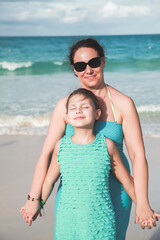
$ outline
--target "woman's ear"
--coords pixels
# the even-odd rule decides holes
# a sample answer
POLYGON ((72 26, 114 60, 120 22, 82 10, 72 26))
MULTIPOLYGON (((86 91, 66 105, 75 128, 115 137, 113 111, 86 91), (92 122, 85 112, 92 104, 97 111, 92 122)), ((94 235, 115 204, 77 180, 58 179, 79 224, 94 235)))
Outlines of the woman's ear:
POLYGON ((76 72, 73 66, 72 65, 73 68, 74 74, 77 78, 78 77, 76 72))
POLYGON ((105 55, 102 59, 103 67, 104 69, 105 65, 105 55))
POLYGON ((101 109, 97 109, 96 112, 96 120, 98 120, 100 118, 101 114, 101 109))

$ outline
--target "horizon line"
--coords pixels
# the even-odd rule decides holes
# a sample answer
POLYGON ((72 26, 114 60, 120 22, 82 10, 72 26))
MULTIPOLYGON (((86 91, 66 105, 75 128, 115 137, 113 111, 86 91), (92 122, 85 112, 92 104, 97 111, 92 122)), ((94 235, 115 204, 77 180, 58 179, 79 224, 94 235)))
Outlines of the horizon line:
POLYGON ((0 36, 1 37, 80 37, 87 36, 85 37, 92 36, 133 36, 137 35, 135 36, 139 35, 137 36, 148 35, 160 35, 160 33, 136 33, 134 34, 99 34, 97 35, 93 34, 85 35, 87 34, 81 35, 27 35, 29 36, 25 35, 8 35, 0 36))

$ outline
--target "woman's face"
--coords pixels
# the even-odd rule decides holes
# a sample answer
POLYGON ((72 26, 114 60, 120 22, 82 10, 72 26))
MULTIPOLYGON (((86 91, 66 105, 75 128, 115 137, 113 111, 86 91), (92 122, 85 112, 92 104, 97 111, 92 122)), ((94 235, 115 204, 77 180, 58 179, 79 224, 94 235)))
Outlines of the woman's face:
MULTIPOLYGON (((105 85, 104 80, 103 72, 105 64, 105 58, 103 57, 101 61, 100 67, 92 68, 88 65, 87 65, 85 70, 81 72, 77 72, 74 67, 74 71, 81 83, 81 87, 87 88, 91 89, 100 87, 105 85)), ((74 63, 81 62, 83 62, 88 63, 92 58, 99 57, 98 52, 94 49, 93 48, 81 47, 75 53, 73 60, 74 63)))

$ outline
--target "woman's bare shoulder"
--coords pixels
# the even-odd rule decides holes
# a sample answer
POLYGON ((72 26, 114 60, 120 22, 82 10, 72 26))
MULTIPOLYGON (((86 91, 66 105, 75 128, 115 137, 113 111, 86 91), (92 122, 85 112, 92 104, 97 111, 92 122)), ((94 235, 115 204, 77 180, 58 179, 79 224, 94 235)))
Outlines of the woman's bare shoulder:
POLYGON ((121 106, 125 107, 124 106, 124 105, 129 106, 133 105, 134 103, 131 97, 126 95, 126 94, 123 93, 116 89, 111 86, 109 86, 109 90, 113 100, 116 104, 116 106, 122 107, 121 106))
POLYGON ((66 107, 66 103, 68 98, 68 95, 60 99, 57 103, 55 107, 66 107))
POLYGON ((66 96, 64 97, 58 101, 55 107, 54 107, 52 115, 54 115, 54 116, 58 114, 59 117, 63 117, 66 118, 66 101, 67 103, 68 96, 66 96))

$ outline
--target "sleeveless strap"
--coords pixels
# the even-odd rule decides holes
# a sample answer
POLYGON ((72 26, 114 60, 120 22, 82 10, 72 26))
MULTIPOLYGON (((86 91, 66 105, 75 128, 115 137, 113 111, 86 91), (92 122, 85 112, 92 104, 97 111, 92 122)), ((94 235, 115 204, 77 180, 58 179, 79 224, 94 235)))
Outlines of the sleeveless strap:
POLYGON ((110 99, 111 105, 112 110, 115 122, 117 123, 116 116, 113 104, 110 92, 108 86, 106 85, 108 93, 110 99))

